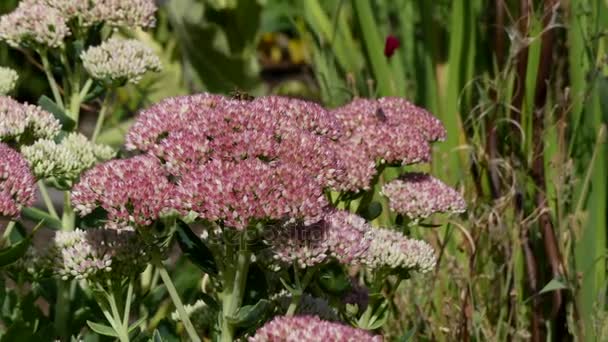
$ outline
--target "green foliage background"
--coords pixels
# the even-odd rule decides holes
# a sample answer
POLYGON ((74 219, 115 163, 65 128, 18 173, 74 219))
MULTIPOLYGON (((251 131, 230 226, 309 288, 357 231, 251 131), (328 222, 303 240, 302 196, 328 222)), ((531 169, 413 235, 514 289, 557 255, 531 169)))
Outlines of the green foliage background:
MULTIPOLYGON (((431 168, 440 178, 464 191, 471 208, 466 215, 439 227, 410 232, 433 243, 440 254, 440 263, 431 277, 404 282, 394 305, 398 313, 391 318, 386 334, 396 338, 415 332, 418 340, 518 340, 573 339, 593 341, 608 337, 606 303, 607 172, 606 125, 608 118, 608 85, 607 50, 608 8, 605 0, 454 0, 450 1, 404 0, 165 0, 154 32, 134 34, 154 47, 163 59, 164 73, 149 77, 136 87, 131 85, 117 95, 122 103, 106 124, 107 131, 99 140, 118 146, 136 110, 166 97, 201 91, 229 93, 237 89, 259 95, 275 91, 318 100, 334 108, 356 97, 403 96, 435 113, 448 128, 448 141, 438 145, 431 168), (260 44, 265 34, 280 34, 299 43, 305 60, 286 73, 260 63, 260 44), (384 56, 384 39, 389 35, 397 35, 402 45, 391 58, 384 56)), ((19 99, 35 102, 33 94, 48 93, 40 70, 22 61, 28 56, 1 46, 0 63, 20 70, 19 99)), ((175 270, 177 287, 187 299, 197 281, 179 263, 175 270)), ((169 303, 154 301, 156 294, 141 306, 148 310, 153 324, 162 326, 159 312, 169 303)), ((10 11, 16 0, 1 1, 0 13, 10 11)), ((381 215, 374 223, 391 225, 393 217, 381 215)), ((394 177, 388 170, 383 176, 386 181, 394 177)))

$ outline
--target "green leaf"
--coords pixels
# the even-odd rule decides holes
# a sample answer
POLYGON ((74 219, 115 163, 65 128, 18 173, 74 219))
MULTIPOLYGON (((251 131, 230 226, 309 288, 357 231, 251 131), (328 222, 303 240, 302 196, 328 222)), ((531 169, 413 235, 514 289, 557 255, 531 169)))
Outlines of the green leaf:
POLYGON ((158 329, 156 329, 153 334, 152 339, 151 337, 150 342, 164 342, 164 340, 160 333, 158 329))
POLYGON ((118 335, 113 328, 108 326, 90 321, 87 320, 87 325, 95 332, 101 335, 113 337, 118 337, 118 335))
POLYGON ((262 299, 254 305, 249 305, 239 308, 234 317, 228 318, 231 324, 240 327, 247 327, 251 326, 255 323, 263 318, 268 310, 271 308, 271 302, 265 299, 262 299))
POLYGON ((31 238, 29 237, 22 240, 16 244, 6 248, 0 250, 0 268, 11 264, 15 262, 22 257, 26 253, 29 246, 31 242, 31 238))
POLYGON ((27 207, 22 209, 22 213, 23 217, 36 222, 43 222, 43 225, 49 228, 60 230, 62 229, 62 222, 59 220, 53 217, 46 212, 42 210, 35 208, 31 207, 27 207))
POLYGON ((5 333, 0 340, 0 342, 28 341, 32 340, 34 336, 34 328, 27 323, 20 320, 19 321, 13 322, 9 325, 5 333))
POLYGON ((337 295, 341 295, 350 288, 350 282, 348 277, 340 265, 336 263, 331 264, 326 266, 320 270, 319 275, 318 282, 322 289, 332 294, 337 295))
POLYGON ((387 321, 389 317, 390 312, 388 303, 385 299, 382 303, 375 311, 373 314, 372 319, 369 324, 368 329, 369 330, 375 330, 381 328, 387 321))
POLYGON ((107 219, 107 211, 101 207, 97 207, 90 213, 81 218, 80 219, 78 225, 83 228, 97 228, 103 225, 103 224, 107 219))
POLYGON ((211 251, 191 229, 187 224, 182 221, 178 221, 176 235, 179 246, 186 257, 205 272, 211 275, 217 275, 219 272, 211 251))
POLYGON ((568 288, 566 284, 561 281, 561 280, 554 278, 542 288, 538 294, 540 295, 549 292, 558 290, 567 289, 568 288))
POLYGON ((410 330, 406 332, 400 337, 399 336, 398 342, 407 342, 411 340, 416 332, 416 327, 415 327, 410 330))
POLYGON ((129 326, 128 331, 130 333, 137 328, 138 328, 146 321, 148 316, 146 315, 144 315, 132 324, 129 326))
POLYGON ((65 111, 58 106, 54 101, 47 97, 48 96, 42 95, 38 101, 38 105, 43 109, 53 114, 60 122, 64 131, 72 131, 76 125, 75 121, 71 117, 65 113, 65 111))
POLYGON ((363 217, 369 221, 371 221, 378 217, 382 212, 383 209, 381 204, 379 202, 373 201, 365 208, 361 214, 363 217))

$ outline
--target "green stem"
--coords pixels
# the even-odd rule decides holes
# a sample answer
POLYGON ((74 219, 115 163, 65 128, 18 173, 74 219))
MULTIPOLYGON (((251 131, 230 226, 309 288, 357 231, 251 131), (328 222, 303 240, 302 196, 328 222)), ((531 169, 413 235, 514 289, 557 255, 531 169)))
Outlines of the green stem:
POLYGON ((79 94, 80 100, 82 102, 84 101, 90 90, 93 84, 93 80, 92 79, 88 79, 85 83, 79 94))
MULTIPOLYGON (((232 269, 228 265, 224 277, 224 284, 225 288, 222 296, 223 302, 221 334, 220 342, 230 342, 234 340, 235 327, 230 323, 229 319, 235 316, 242 303, 245 290, 247 275, 251 259, 251 253, 248 248, 248 243, 244 234, 242 234, 238 254, 236 269, 232 269)), ((227 247, 227 255, 230 255, 228 249, 227 247)))
MULTIPOLYGON (((55 326, 63 341, 69 340, 68 321, 71 308, 70 307, 70 296, 69 281, 58 280, 58 293, 55 310, 55 326)), ((70 192, 66 191, 64 194, 64 204, 62 218, 62 231, 73 231, 75 223, 75 214, 71 205, 70 192)))
POLYGON ((115 323, 114 329, 118 335, 118 337, 121 342, 129 342, 128 327, 121 323, 121 316, 119 312, 118 307, 114 293, 112 291, 108 294, 108 298, 112 313, 113 319, 115 323))
POLYGON ((161 279, 162 279, 177 310, 181 320, 188 334, 190 341, 195 342, 200 342, 201 340, 198 336, 193 326, 176 289, 166 269, 158 257, 156 255, 154 262, 155 265, 159 271, 161 279))
POLYGON ((62 341, 69 341, 70 336, 68 328, 68 324, 70 308, 69 287, 69 281, 59 280, 58 279, 57 298, 55 306, 55 328, 57 333, 60 337, 62 341))
POLYGON ((64 108, 63 101, 56 81, 52 73, 52 69, 48 60, 47 52, 40 53, 42 62, 43 63, 44 71, 50 86, 56 103, 60 108, 64 108))
POLYGON ((75 222, 75 214, 72 207, 71 203, 70 192, 66 191, 64 194, 64 204, 62 218, 62 231, 73 231, 75 227, 74 228, 75 222))
POLYGON ((95 142, 99 135, 103 126, 104 121, 107 110, 109 104, 109 100, 111 96, 111 94, 107 94, 104 99, 98 116, 94 131, 92 135, 91 140, 93 142, 95 142))
POLYGON ((8 222, 8 223, 2 237, 2 242, 0 245, 3 246, 6 244, 9 239, 12 232, 16 224, 16 222, 12 220, 8 222))
POLYGON ((287 316, 291 317, 292 316, 296 313, 297 307, 299 306, 302 296, 301 292, 300 294, 292 294, 291 302, 290 302, 286 315, 287 316))
POLYGON ((130 311, 132 298, 133 290, 133 285, 132 281, 129 281, 129 283, 127 291, 127 297, 126 299, 124 312, 123 319, 123 326, 128 327, 129 325, 130 311))
POLYGON ((296 286, 295 291, 291 292, 292 297, 286 315, 288 316, 292 316, 295 314, 298 307, 301 301, 304 292, 310 283, 314 274, 316 273, 318 267, 311 267, 306 269, 306 272, 302 280, 300 280, 299 271, 296 264, 294 264, 294 274, 296 282, 296 286))
POLYGON ((46 187, 43 180, 39 180, 38 183, 41 195, 49 213, 53 218, 59 219, 59 217, 56 211, 51 198, 50 197, 46 187))

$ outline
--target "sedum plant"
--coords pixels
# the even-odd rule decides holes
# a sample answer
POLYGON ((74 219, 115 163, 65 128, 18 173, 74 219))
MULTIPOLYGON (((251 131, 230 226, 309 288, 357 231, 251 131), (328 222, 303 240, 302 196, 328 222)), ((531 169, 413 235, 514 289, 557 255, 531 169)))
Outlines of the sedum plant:
POLYGON ((382 340, 381 330, 391 311, 393 293, 405 279, 434 270, 437 256, 433 245, 408 236, 409 229, 435 213, 460 214, 467 208, 461 194, 431 176, 415 172, 412 165, 431 161, 431 143, 445 139, 445 128, 433 115, 401 98, 355 99, 345 106, 330 110, 319 104, 278 96, 252 98, 205 93, 166 99, 140 111, 126 135, 124 147, 119 153, 96 141, 111 110, 113 94, 122 85, 138 82, 146 73, 161 70, 159 59, 142 42, 117 36, 122 32, 154 26, 154 1, 85 1, 25 0, 14 11, 0 18, 0 39, 40 58, 54 98, 41 97, 38 107, 0 96, 0 212, 8 221, 0 261, 21 291, 32 284, 32 297, 43 296, 41 288, 52 285, 54 295, 44 298, 51 303, 52 316, 40 315, 35 324, 18 315, 7 323, 27 326, 30 339, 50 333, 63 341, 81 338, 91 332, 121 341, 163 339, 157 321, 171 317, 175 333, 189 341, 246 339, 251 341, 382 340), (203 285, 196 301, 186 305, 172 278, 170 256, 175 244, 198 269, 203 285), (156 296, 168 297, 176 311, 160 308, 152 318, 133 308, 156 296), (95 107, 97 122, 91 134, 79 130, 80 109, 84 105, 95 107), (42 247, 32 242, 40 227, 56 230, 42 247), (58 211, 47 188, 63 193, 63 204, 58 211), (395 178, 380 188, 385 169, 397 173, 395 178), (36 186, 46 209, 33 207, 36 186), (24 227, 23 218, 39 224, 31 234, 24 227), (400 218, 397 226, 388 226, 390 214, 400 218))

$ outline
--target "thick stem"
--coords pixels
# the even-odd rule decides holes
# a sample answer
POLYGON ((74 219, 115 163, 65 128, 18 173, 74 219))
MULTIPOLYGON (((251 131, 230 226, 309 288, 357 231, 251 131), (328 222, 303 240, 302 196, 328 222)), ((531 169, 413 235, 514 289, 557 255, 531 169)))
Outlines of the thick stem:
POLYGON ((201 340, 198 336, 193 326, 176 289, 166 269, 158 257, 156 257, 154 261, 155 265, 159 271, 160 275, 178 312, 180 318, 188 334, 190 341, 195 342, 200 342, 201 340))
POLYGON ((39 189, 44 202, 50 215, 55 218, 59 220, 59 217, 55 209, 54 205, 45 185, 43 180, 39 180, 38 183, 39 189))
POLYGON ((224 276, 224 283, 225 289, 222 297, 223 301, 221 336, 220 342, 230 342, 234 340, 235 327, 230 323, 229 319, 235 316, 242 303, 244 295, 247 276, 251 258, 251 252, 249 251, 245 235, 241 236, 240 248, 239 248, 236 268, 232 269, 228 266, 224 276))
POLYGON ((109 104, 109 100, 111 96, 111 94, 107 94, 104 99, 97 119, 93 134, 92 133, 91 142, 95 142, 99 135, 103 126, 107 110, 109 104))
POLYGON ((123 318, 123 326, 128 327, 129 325, 130 311, 132 298, 133 290, 133 285, 132 281, 129 281, 129 283, 127 291, 127 297, 125 303, 124 313, 123 318))
POLYGON ((64 204, 62 218, 62 231, 73 231, 75 223, 75 214, 72 207, 71 203, 70 192, 66 191, 64 194, 64 204))
POLYGON ((56 103, 60 108, 64 108, 64 106, 60 91, 57 83, 52 73, 52 69, 48 60, 47 52, 43 52, 40 54, 43 65, 45 74, 49 83, 52 92, 56 103))
POLYGON ((291 317, 292 316, 296 313, 297 307, 299 306, 302 296, 302 294, 292 294, 291 302, 290 302, 286 315, 287 316, 291 317))
MULTIPOLYGON (((71 308, 70 307, 70 285, 69 281, 59 280, 58 283, 58 292, 55 310, 55 325, 57 332, 62 338, 63 342, 69 340, 68 321, 71 308)), ((62 216, 62 231, 74 231, 75 215, 71 205, 70 192, 66 191, 64 194, 64 204, 62 216)))

